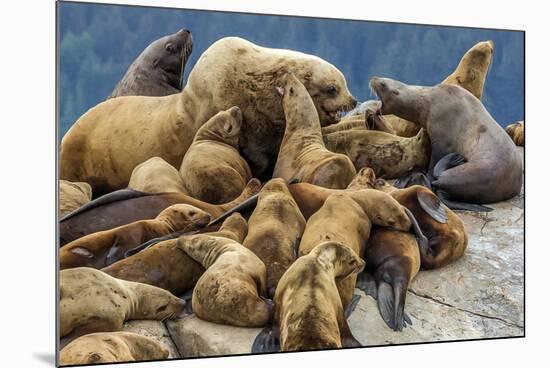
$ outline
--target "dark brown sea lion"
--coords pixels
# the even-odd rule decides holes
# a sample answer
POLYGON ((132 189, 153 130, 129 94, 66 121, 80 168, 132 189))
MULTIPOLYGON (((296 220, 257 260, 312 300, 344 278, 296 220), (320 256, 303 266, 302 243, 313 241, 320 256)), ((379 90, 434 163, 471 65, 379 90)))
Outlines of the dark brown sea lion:
POLYGON ((489 210, 476 204, 491 203, 512 198, 520 192, 522 181, 522 159, 504 130, 497 124, 477 98, 466 90, 458 86, 441 84, 434 87, 409 86, 403 83, 385 78, 373 78, 370 85, 382 101, 381 114, 391 113, 418 123, 427 130, 431 143, 430 173, 435 179, 431 183, 437 194, 451 209, 489 210))
POLYGON ((125 362, 168 359, 169 352, 156 341, 146 336, 130 332, 120 332, 114 332, 96 333, 90 334, 80 337, 73 341, 60 351, 60 365, 89 365, 103 363, 125 362))
MULTIPOLYGON (((199 278, 204 272, 204 267, 189 256, 176 245, 178 239, 170 239, 156 244, 132 256, 117 262, 101 270, 106 273, 119 279, 143 283, 159 287, 169 291, 175 295, 181 295, 193 287, 199 278)), ((231 239, 237 242, 242 243, 247 234, 248 228, 246 220, 239 213, 234 213, 225 220, 219 230, 209 235, 231 239)))
POLYGON ((283 97, 283 107, 285 114, 286 127, 272 177, 279 177, 289 180, 296 178, 301 182, 309 183, 329 188, 343 189, 351 182, 356 174, 356 170, 347 156, 327 150, 323 142, 319 117, 312 99, 304 85, 292 74, 288 74, 280 92, 283 97))
POLYGON ((297 257, 297 250, 306 222, 283 179, 278 178, 271 180, 264 185, 259 194, 258 202, 249 220, 249 229, 247 237, 242 244, 253 252, 264 262, 267 272, 266 283, 269 297, 273 297, 278 282, 280 278, 297 257))
POLYGON ((89 184, 82 182, 77 182, 73 183, 65 180, 59 180, 59 215, 62 217, 91 201, 92 195, 92 191, 89 184))
POLYGON ((508 125, 505 129, 505 130, 513 141, 517 146, 524 146, 525 139, 524 136, 524 121, 518 121, 518 122, 508 125))
POLYGON ((182 29, 173 34, 165 36, 152 42, 132 63, 121 80, 117 84, 109 98, 124 96, 164 96, 174 94, 181 91, 185 65, 191 55, 193 46, 193 39, 190 31, 186 29, 182 29))
POLYGON ((214 205, 200 201, 182 193, 168 193, 150 194, 127 190, 110 193, 91 202, 60 220, 60 246, 91 233, 110 229, 139 220, 155 218, 160 212, 171 205, 179 203, 188 204, 209 213, 214 219, 259 192, 261 184, 257 179, 252 179, 247 185, 239 197, 232 201, 221 205, 214 205))
POLYGON ((118 331, 122 330, 124 321, 136 319, 147 319, 164 320, 178 315, 183 312, 185 305, 184 301, 174 296, 169 292, 154 286, 117 279, 101 271, 92 268, 80 267, 60 271, 60 281, 59 288, 60 302, 59 306, 60 314, 60 336, 64 345, 76 338, 89 333, 118 331))
POLYGON ((62 247, 59 254, 60 264, 60 269, 79 267, 103 268, 123 258, 126 251, 148 240, 181 230, 191 231, 207 225, 211 219, 210 214, 193 206, 182 204, 175 204, 162 211, 155 219, 138 221, 112 229, 90 234, 69 243, 62 247))

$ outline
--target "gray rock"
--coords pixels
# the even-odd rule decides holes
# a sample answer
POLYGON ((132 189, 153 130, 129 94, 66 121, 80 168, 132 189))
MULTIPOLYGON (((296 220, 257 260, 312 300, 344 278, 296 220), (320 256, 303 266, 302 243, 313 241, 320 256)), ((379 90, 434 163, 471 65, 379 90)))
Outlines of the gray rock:
POLYGON ((169 334, 167 329, 163 322, 154 320, 136 320, 134 321, 129 321, 125 323, 123 329, 128 332, 132 332, 149 337, 160 343, 165 348, 169 351, 169 359, 177 358, 181 357, 169 334))

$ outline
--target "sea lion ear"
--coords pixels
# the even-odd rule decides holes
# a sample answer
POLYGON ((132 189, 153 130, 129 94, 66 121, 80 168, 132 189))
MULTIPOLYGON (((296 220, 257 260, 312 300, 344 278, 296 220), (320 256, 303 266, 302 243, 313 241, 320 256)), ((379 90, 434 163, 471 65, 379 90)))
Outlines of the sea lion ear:
POLYGON ((285 87, 275 86, 275 88, 277 92, 280 96, 284 96, 285 91, 285 87))

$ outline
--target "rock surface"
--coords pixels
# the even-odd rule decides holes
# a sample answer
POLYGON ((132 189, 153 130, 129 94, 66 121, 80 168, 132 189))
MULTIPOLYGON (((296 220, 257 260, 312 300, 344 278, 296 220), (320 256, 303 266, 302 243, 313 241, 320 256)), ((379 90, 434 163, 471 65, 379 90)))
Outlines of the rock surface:
POLYGON ((166 327, 163 322, 151 320, 137 320, 133 321, 129 321, 125 323, 123 329, 128 332, 132 332, 149 337, 158 342, 169 351, 169 359, 180 358, 180 355, 168 332, 166 327))

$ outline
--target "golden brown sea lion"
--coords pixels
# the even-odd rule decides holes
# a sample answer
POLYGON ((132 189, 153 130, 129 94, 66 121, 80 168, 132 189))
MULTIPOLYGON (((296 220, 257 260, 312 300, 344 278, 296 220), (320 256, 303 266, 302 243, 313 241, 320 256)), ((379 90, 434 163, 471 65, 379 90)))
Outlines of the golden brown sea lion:
POLYGON ((346 189, 349 190, 371 189, 374 187, 376 176, 374 172, 371 168, 367 167, 362 167, 357 173, 356 177, 349 184, 346 189))
POLYGON ((411 138, 405 138, 379 131, 355 130, 350 130, 333 133, 323 137, 326 148, 334 152, 346 154, 351 160, 357 170, 365 166, 372 168, 377 176, 391 179, 399 177, 414 167, 427 167, 430 159, 430 140, 425 130, 420 130, 416 136, 411 138))
POLYGON ((346 117, 341 119, 338 123, 322 127, 321 130, 323 137, 327 135, 335 132, 351 130, 367 130, 367 127, 365 123, 365 119, 360 116, 352 116, 346 117))
POLYGON ((206 202, 217 204, 227 202, 239 195, 251 177, 250 169, 247 163, 240 155, 238 151, 239 134, 242 121, 242 113, 238 107, 233 107, 227 110, 219 112, 199 128, 192 143, 184 157, 179 170, 187 193, 193 197, 206 202))
POLYGON ((180 237, 176 245, 196 261, 202 264, 206 271, 199 279, 193 291, 192 306, 194 313, 201 319, 212 322, 244 327, 258 327, 265 326, 271 318, 271 304, 266 301, 266 269, 264 264, 254 253, 237 242, 231 239, 205 234, 199 234, 186 237, 180 237))
POLYGON ((206 226, 211 220, 210 214, 195 207, 184 204, 176 204, 164 209, 154 220, 141 220, 112 229, 90 234, 64 245, 60 250, 60 269, 79 267, 103 268, 123 258, 126 251, 151 239, 182 230, 191 231, 206 226))
POLYGON ((119 331, 121 332, 116 332, 94 333, 79 337, 63 348, 60 352, 60 365, 87 365, 105 363, 126 362, 168 359, 169 352, 157 342, 151 338, 136 333, 119 331))
POLYGON ((258 202, 249 220, 249 233, 242 244, 253 252, 262 260, 266 267, 267 273, 266 283, 269 297, 273 297, 278 282, 280 278, 297 257, 297 250, 306 222, 298 206, 290 193, 284 180, 279 178, 271 180, 264 185, 259 194, 258 202))
POLYGON ((59 180, 59 216, 62 217, 77 209, 91 200, 92 194, 91 188, 89 184, 82 182, 77 182, 73 183, 65 180, 59 180))
POLYGON ((280 344, 282 351, 302 350, 337 348, 344 346, 359 346, 358 341, 353 338, 346 319, 336 284, 336 280, 343 280, 353 274, 361 272, 365 264, 348 246, 335 242, 326 242, 316 246, 310 253, 297 259, 284 274, 279 283, 274 297, 275 315, 275 322, 279 326, 280 344))
POLYGON ((328 188, 343 189, 351 182, 356 173, 352 163, 347 156, 331 152, 324 147, 319 117, 314 104, 306 88, 293 74, 288 74, 284 86, 280 92, 283 96, 283 104, 286 122, 286 128, 273 174, 274 177, 281 177, 288 181, 296 178, 300 181, 317 185, 328 188))
POLYGON ((128 188, 147 193, 154 193, 177 192, 187 194, 185 190, 183 181, 178 170, 159 157, 153 157, 135 167, 132 173, 129 181, 128 188))
POLYGON ((63 345, 82 335, 95 332, 108 332, 121 330, 124 322, 128 320, 145 319, 165 320, 180 314, 184 310, 185 302, 162 289, 149 285, 116 279, 101 271, 91 268, 81 267, 60 271, 60 283, 59 287, 60 303, 60 335, 63 345))
POLYGON ((508 125, 505 129, 505 130, 512 139, 516 146, 524 146, 525 139, 524 136, 524 121, 518 121, 518 122, 508 125))

